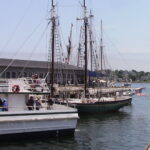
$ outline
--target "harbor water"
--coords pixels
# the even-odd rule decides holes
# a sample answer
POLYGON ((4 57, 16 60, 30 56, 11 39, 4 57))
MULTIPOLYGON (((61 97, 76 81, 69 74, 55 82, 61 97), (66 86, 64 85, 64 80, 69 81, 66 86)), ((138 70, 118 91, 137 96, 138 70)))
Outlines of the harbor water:
POLYGON ((80 116, 77 128, 74 137, 49 138, 44 137, 39 139, 25 140, 18 141, 0 142, 0 150, 9 150, 7 149, 14 150, 132 150, 144 150, 146 146, 150 141, 150 83, 135 84, 132 86, 138 87, 142 86, 146 88, 142 93, 146 93, 146 96, 138 96, 134 95, 133 97, 132 104, 119 110, 118 112, 112 113, 103 114, 89 115, 84 115, 80 116))

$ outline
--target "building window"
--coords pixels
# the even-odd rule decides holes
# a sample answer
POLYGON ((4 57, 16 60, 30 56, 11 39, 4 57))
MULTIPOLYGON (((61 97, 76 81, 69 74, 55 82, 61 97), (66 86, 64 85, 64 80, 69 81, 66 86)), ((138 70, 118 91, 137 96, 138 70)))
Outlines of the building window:
POLYGON ((10 72, 6 72, 6 78, 10 78, 10 72))
POLYGON ((67 80, 70 80, 70 74, 67 74, 67 80))
POLYGON ((12 78, 16 78, 16 72, 12 72, 12 78))
POLYGON ((5 71, 2 75, 2 78, 5 78, 5 71))

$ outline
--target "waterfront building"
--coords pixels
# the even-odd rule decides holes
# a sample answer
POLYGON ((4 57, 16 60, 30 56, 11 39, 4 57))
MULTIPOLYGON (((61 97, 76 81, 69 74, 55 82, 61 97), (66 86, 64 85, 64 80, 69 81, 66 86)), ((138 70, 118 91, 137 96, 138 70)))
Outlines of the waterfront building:
MULTIPOLYGON (((48 67, 51 66, 47 61, 27 60, 22 60, 16 59, 14 60, 10 59, 0 58, 0 68, 1 78, 5 78, 10 79, 8 78, 26 77, 30 77, 35 74, 39 74, 37 75, 41 78, 46 78, 48 83, 49 81, 50 83, 50 78, 48 74, 48 69, 52 69, 48 67)), ((63 63, 55 63, 55 68, 54 79, 55 83, 65 84, 68 83, 76 84, 79 83, 83 83, 84 77, 83 79, 84 74, 84 70, 82 68, 67 64, 63 63)))

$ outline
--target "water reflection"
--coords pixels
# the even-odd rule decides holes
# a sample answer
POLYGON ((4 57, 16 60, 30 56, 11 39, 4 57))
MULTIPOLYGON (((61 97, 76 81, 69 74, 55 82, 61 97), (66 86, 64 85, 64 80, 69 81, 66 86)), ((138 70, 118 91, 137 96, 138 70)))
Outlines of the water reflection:
POLYGON ((45 149, 48 150, 61 150, 68 149, 73 150, 71 149, 75 150, 75 145, 78 145, 74 143, 77 142, 74 139, 74 137, 69 137, 53 138, 47 138, 46 140, 44 136, 43 138, 30 140, 26 139, 24 141, 22 140, 9 142, 9 145, 8 142, 5 142, 0 144, 0 150, 9 150, 7 149, 14 150, 42 150, 40 149, 45 150, 45 149))
MULTIPOLYGON (((84 115, 80 116, 81 118, 79 121, 78 126, 78 130, 79 128, 80 132, 76 132, 75 140, 77 141, 78 145, 81 145, 81 143, 86 143, 87 145, 85 146, 92 150, 95 149, 106 149, 109 147, 111 150, 110 143, 108 142, 113 142, 117 144, 115 145, 119 145, 118 140, 119 142, 121 138, 123 141, 122 134, 127 128, 126 120, 130 120, 131 116, 130 113, 121 111, 117 111, 119 112, 102 114, 90 115, 84 115), (121 129, 121 133, 120 131, 121 129)), ((83 148, 81 147, 80 147, 81 149, 83 148)))

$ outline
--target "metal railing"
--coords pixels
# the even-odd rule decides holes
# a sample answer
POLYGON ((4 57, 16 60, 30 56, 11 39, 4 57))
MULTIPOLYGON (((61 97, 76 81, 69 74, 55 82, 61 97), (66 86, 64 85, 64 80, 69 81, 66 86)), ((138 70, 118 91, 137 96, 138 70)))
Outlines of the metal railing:
POLYGON ((16 107, 17 106, 13 107, 14 106, 8 107, 0 107, 0 112, 10 112, 8 111, 12 112, 15 111, 13 112, 20 111, 30 111, 28 112, 33 111, 39 111, 43 110, 41 111, 53 110, 54 109, 53 105, 49 106, 50 105, 44 106, 37 106, 33 105, 35 106, 30 105, 29 106, 25 106, 21 107, 20 106, 16 107))
POLYGON ((39 79, 26 78, 24 81, 24 82, 26 86, 24 87, 26 91, 27 90, 36 92, 37 91, 38 92, 49 91, 49 89, 46 82, 45 83, 45 79, 37 78, 39 79))

